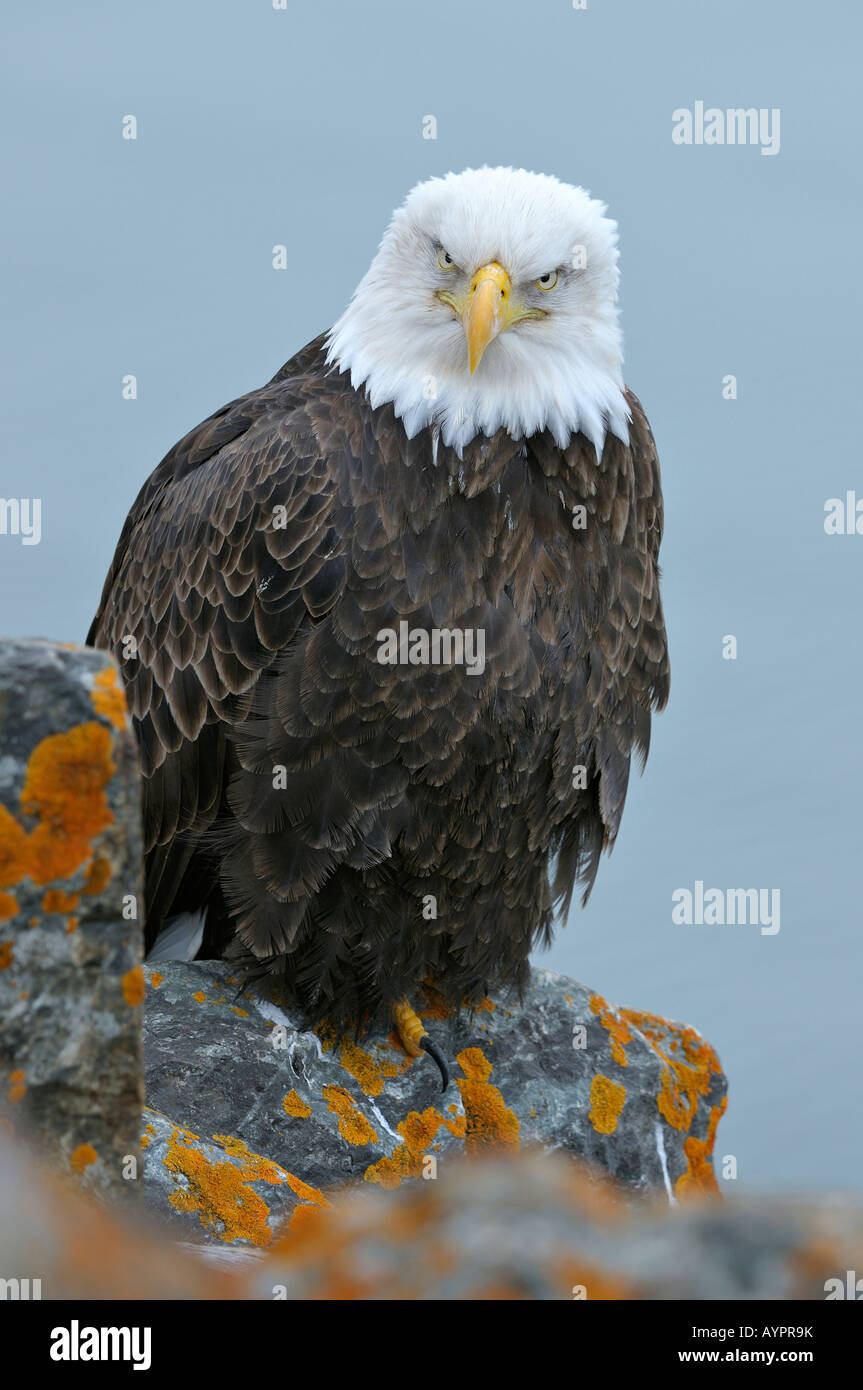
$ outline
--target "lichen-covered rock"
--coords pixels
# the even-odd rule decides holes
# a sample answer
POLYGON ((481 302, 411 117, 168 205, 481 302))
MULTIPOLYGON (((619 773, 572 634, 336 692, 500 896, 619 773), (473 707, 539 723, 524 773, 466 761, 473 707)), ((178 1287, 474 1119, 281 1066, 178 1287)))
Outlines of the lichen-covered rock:
POLYGON ((0 1277, 6 1281, 0 1297, 12 1300, 45 1300, 206 1299, 244 1296, 236 1283, 178 1248, 164 1228, 146 1217, 139 1205, 133 1212, 127 1204, 91 1200, 91 1194, 82 1195, 45 1165, 33 1161, 31 1153, 0 1131, 0 1277))
POLYGON ((498 1299, 607 1301, 626 1300, 823 1299, 848 1283, 847 1272, 863 1268, 863 1209, 856 1200, 755 1200, 680 1204, 674 1211, 636 1198, 624 1209, 612 1184, 600 1183, 560 1156, 531 1153, 455 1162, 436 1181, 411 1185, 396 1193, 362 1192, 338 1193, 330 1211, 311 1210, 298 1230, 290 1229, 265 1259, 251 1263, 246 1284, 255 1297, 295 1300, 418 1299, 449 1301, 498 1299))
POLYGON ((849 1298, 849 1272, 863 1270, 863 1207, 849 1199, 778 1200, 765 1198, 679 1205, 675 1210, 635 1198, 624 1208, 611 1184, 592 1180, 561 1154, 506 1153, 442 1164, 436 1181, 406 1184, 391 1193, 369 1184, 334 1193, 326 1210, 311 1205, 266 1252, 247 1246, 178 1248, 168 1228, 154 1218, 134 1224, 71 1193, 31 1163, 0 1134, 0 1265, 13 1296, 48 1299, 481 1300, 629 1300, 804 1299, 849 1298), (39 1290, 23 1286, 36 1275, 39 1290))
POLYGON ((134 1188, 134 1165, 122 1161, 138 1154, 142 1097, 141 1036, 142 999, 140 793, 136 745, 128 723, 120 678, 111 657, 86 649, 43 641, 0 641, 0 1102, 12 1127, 31 1138, 51 1161, 91 1190, 117 1194, 134 1188))
POLYGON ((537 1145, 566 1151, 631 1192, 657 1193, 673 1203, 691 1194, 716 1191, 711 1155, 727 1087, 716 1054, 695 1031, 644 1013, 614 1008, 582 986, 547 970, 535 970, 523 1004, 493 994, 473 1016, 449 1014, 431 989, 418 1009, 439 1046, 451 1060, 454 1080, 444 1096, 432 1062, 408 1058, 393 1035, 357 1043, 297 1029, 274 993, 263 986, 238 994, 240 981, 223 962, 145 966, 148 983, 145 1025, 147 1111, 144 1136, 147 1198, 152 1206, 181 1225, 186 1238, 265 1248, 279 1225, 328 1205, 328 1190, 354 1182, 391 1190, 410 1178, 433 1178, 461 1156, 537 1145))

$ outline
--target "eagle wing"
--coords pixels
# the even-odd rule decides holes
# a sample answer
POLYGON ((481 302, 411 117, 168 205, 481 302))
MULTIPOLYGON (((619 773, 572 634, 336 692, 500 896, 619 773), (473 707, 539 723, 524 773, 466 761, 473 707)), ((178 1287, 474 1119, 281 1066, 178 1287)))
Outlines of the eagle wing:
POLYGON ((583 883, 585 902, 594 882, 601 852, 612 847, 618 832, 627 791, 633 751, 643 767, 649 750, 652 710, 661 711, 667 702, 670 684, 668 646, 660 592, 659 550, 663 529, 663 506, 659 462, 652 432, 638 397, 626 390, 631 416, 629 444, 609 436, 598 468, 589 448, 569 450, 575 492, 588 502, 590 540, 586 550, 593 576, 586 578, 581 592, 594 598, 579 616, 577 645, 586 657, 569 687, 556 763, 568 776, 571 760, 589 751, 588 777, 597 797, 592 815, 582 811, 561 829, 553 894, 566 912, 575 883, 583 883))
POLYGON ((234 401, 207 419, 172 448, 142 489, 124 526, 87 642, 113 653, 121 663, 129 708, 138 733, 143 772, 148 945, 172 908, 183 907, 181 887, 198 843, 218 816, 236 754, 228 732, 246 719, 259 678, 303 629, 326 614, 339 597, 344 537, 326 523, 337 492, 328 459, 334 450, 320 439, 314 406, 315 383, 303 374, 319 358, 323 339, 317 339, 287 364, 266 387, 234 401))

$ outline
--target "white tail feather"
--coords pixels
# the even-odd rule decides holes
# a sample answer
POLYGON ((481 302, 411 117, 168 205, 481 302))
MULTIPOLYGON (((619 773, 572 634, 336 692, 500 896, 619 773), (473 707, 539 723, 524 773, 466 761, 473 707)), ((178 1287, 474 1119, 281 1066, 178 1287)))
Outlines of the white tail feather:
POLYGON ((206 917, 206 907, 198 911, 184 913, 167 921, 146 958, 148 964, 172 961, 190 961, 194 959, 201 945, 206 917))

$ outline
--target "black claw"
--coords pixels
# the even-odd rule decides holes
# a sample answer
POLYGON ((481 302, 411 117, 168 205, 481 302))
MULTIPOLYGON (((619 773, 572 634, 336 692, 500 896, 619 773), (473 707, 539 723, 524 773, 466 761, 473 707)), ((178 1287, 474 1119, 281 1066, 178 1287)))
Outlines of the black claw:
POLYGON ((440 1072, 442 1080, 442 1093, 446 1091, 448 1087, 450 1079, 447 1064, 442 1054, 437 1046, 428 1035, 424 1035, 420 1040, 419 1045, 435 1062, 440 1072))

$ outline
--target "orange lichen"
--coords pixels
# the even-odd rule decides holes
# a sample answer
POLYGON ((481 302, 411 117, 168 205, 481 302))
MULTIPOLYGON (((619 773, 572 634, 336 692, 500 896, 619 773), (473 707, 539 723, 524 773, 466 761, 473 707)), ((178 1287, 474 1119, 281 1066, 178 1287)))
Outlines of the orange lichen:
POLYGON ((27 833, 4 805, 0 804, 0 887, 15 886, 28 872, 29 839, 27 833))
POLYGON ((236 1136, 225 1134, 215 1134, 211 1137, 229 1154, 234 1157, 253 1159, 262 1176, 269 1174, 268 1181, 282 1183, 286 1177, 286 1171, 273 1161, 256 1154, 249 1150, 246 1142, 236 1136))
POLYGON ((198 1002, 202 1004, 206 1002, 206 995, 203 991, 199 991, 194 993, 192 997, 198 1002))
POLYGON ((80 900, 80 894, 75 892, 70 893, 57 889, 50 889, 44 893, 41 905, 44 912, 50 914, 73 913, 80 900))
POLYGON ((694 1029, 670 1023, 652 1014, 625 1009, 620 1012, 648 1041, 663 1064, 661 1071, 661 1088, 656 1102, 660 1113, 671 1126, 682 1133, 688 1130, 697 1112, 699 1098, 710 1091, 713 1076, 721 1073, 720 1063, 713 1049, 694 1029), (682 1051, 683 1057, 673 1055, 675 1051, 682 1051))
POLYGON ((0 970, 6 970, 11 966, 13 959, 13 942, 10 940, 0 942, 0 970))
POLYGON ((465 1113, 465 1146, 468 1153, 490 1148, 510 1148, 519 1146, 519 1122, 514 1112, 507 1108, 500 1091, 487 1080, 493 1068, 480 1048, 472 1047, 464 1050, 456 1057, 466 1079, 457 1079, 465 1113))
POLYGON ((286 1114, 295 1118, 307 1118, 312 1114, 311 1106, 304 1101, 294 1088, 284 1097, 283 1104, 283 1108, 286 1114))
POLYGON ((715 1143, 718 1124, 727 1107, 727 1097, 724 1097, 720 1105, 712 1107, 705 1139, 701 1140, 689 1134, 684 1141, 684 1152, 687 1159, 687 1169, 675 1182, 675 1193, 680 1197, 719 1196, 719 1189, 712 1165, 712 1154, 715 1143))
POLYGON ((88 895, 93 896, 100 894, 105 890, 112 877, 113 871, 110 861, 104 857, 96 857, 89 864, 86 871, 83 892, 88 895))
POLYGON ((329 1111, 337 1116, 340 1135, 350 1144, 358 1146, 376 1142, 378 1137, 371 1125, 358 1109, 348 1092, 339 1086, 325 1085, 322 1089, 322 1094, 327 1103, 329 1111))
POLYGON ((305 1203, 310 1203, 321 1208, 328 1208, 332 1205, 319 1189, 304 1182, 289 1172, 286 1172, 285 1177, 287 1183, 294 1193, 305 1203))
POLYGON ((21 1100, 26 1093, 27 1087, 25 1083, 25 1070, 17 1069, 10 1072, 9 1076, 10 1088, 7 1093, 7 1098, 10 1103, 14 1104, 21 1100))
POLYGON ((37 884, 45 884, 54 879, 70 877, 90 856, 92 839, 110 825, 113 819, 104 791, 116 770, 111 754, 111 739, 107 730, 94 721, 45 738, 31 754, 21 798, 22 812, 41 821, 29 837, 30 875, 37 884))
POLYGON ((195 1136, 183 1131, 194 1142, 187 1144, 180 1139, 180 1128, 175 1128, 168 1143, 164 1164, 169 1171, 186 1179, 188 1186, 172 1192, 169 1201, 178 1212, 197 1214, 204 1229, 211 1229, 225 1244, 242 1238, 259 1247, 267 1246, 273 1238, 268 1223, 269 1207, 249 1184, 260 1181, 278 1186, 286 1180, 286 1172, 271 1161, 250 1152, 241 1140, 228 1136, 214 1136, 228 1154, 242 1161, 236 1163, 211 1160, 194 1144, 195 1136))
POLYGON ((113 667, 108 667, 94 675, 91 699, 95 710, 120 730, 126 727, 126 704, 124 694, 117 681, 117 673, 113 667))
MULTIPOLYGON (((236 1005, 231 1005, 230 1007, 233 1012, 239 1016, 244 1017, 249 1017, 248 1011, 247 1011, 236 1005)), ((226 1002, 223 998, 220 1002, 226 1002)))
POLYGON ((0 892, 0 922, 15 916, 19 910, 19 904, 14 896, 5 892, 0 892))
POLYGON ((149 1146, 156 1134, 155 1127, 150 1123, 145 1124, 145 1132, 140 1141, 141 1148, 145 1150, 149 1146))
POLYGON ((364 1181, 376 1183, 388 1190, 395 1189, 405 1178, 418 1178, 422 1176, 427 1152, 441 1126, 445 1124, 449 1127, 453 1124, 432 1106, 421 1112, 413 1111, 396 1127, 403 1141, 390 1157, 385 1156, 367 1168, 364 1173, 364 1181))
POLYGON ((150 983, 153 988, 157 988, 164 982, 164 977, 160 972, 153 970, 150 976, 150 983))
POLYGON ((602 996, 593 993, 590 998, 591 1012, 598 1016, 601 1024, 609 1032, 612 1057, 620 1066, 627 1066, 627 1057, 624 1050, 625 1044, 632 1040, 632 1034, 625 1018, 610 1007, 602 996))
POLYGON ((76 1148, 70 1156, 69 1162, 73 1172, 80 1174, 89 1166, 97 1162, 98 1154, 90 1143, 83 1143, 76 1148))
POLYGON ((480 1048, 474 1047, 464 1050, 456 1057, 466 1077, 481 1081, 487 1081, 493 1069, 492 1065, 484 1055, 480 1048))
POLYGON ((464 1139, 467 1131, 467 1116, 463 1113, 456 1113, 454 1117, 445 1121, 447 1128, 451 1134, 458 1138, 464 1139))
POLYGON ((408 1148, 416 1152, 427 1149, 444 1120, 443 1116, 433 1107, 427 1107, 423 1112, 411 1111, 398 1126, 398 1131, 403 1137, 408 1148))
POLYGON ((67 933, 72 933, 77 929, 79 922, 78 917, 72 916, 67 919, 65 929, 67 933))
POLYGON ((145 984, 142 966, 135 966, 123 975, 121 983, 124 1000, 128 1005, 133 1006, 139 1005, 143 1001, 145 994, 145 984))
POLYGON ((589 1113, 589 1118, 595 1130, 602 1134, 610 1134, 615 1131, 626 1097, 626 1087, 598 1073, 592 1080, 590 1094, 591 1107, 589 1113))
POLYGON ((92 721, 42 739, 30 756, 20 800, 21 813, 36 820, 34 829, 28 833, 5 806, 0 805, 0 888, 14 886, 27 876, 40 886, 73 876, 92 856, 92 840, 114 820, 104 792, 116 770, 111 754, 111 734, 102 724, 92 721))
POLYGON ((365 1094, 372 1098, 382 1093, 385 1079, 397 1076, 399 1072, 398 1067, 391 1063, 380 1062, 349 1039, 342 1042, 340 1049, 340 1061, 342 1066, 357 1082, 365 1094))
POLYGON ((288 1228, 292 1234, 301 1231, 305 1233, 318 1229, 320 1219, 322 1215, 322 1210, 310 1203, 300 1203, 294 1209, 288 1221, 288 1228))

